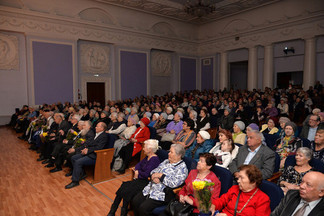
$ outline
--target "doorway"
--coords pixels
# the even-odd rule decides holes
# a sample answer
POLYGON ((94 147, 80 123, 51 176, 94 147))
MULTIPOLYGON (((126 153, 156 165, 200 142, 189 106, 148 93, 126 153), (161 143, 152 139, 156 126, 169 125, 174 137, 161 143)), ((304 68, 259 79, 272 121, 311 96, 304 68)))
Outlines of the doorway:
POLYGON ((229 67, 230 75, 230 88, 233 88, 234 90, 241 89, 247 89, 247 81, 248 65, 248 61, 242 61, 240 62, 236 62, 230 63, 229 67))
POLYGON ((97 101, 95 102, 100 102, 101 105, 104 105, 105 103, 105 83, 103 82, 87 82, 87 103, 92 102, 97 101))
POLYGON ((295 72, 278 72, 277 75, 277 88, 281 89, 285 88, 287 89, 289 85, 290 84, 291 84, 296 87, 301 87, 303 82, 303 71, 299 71, 295 72))

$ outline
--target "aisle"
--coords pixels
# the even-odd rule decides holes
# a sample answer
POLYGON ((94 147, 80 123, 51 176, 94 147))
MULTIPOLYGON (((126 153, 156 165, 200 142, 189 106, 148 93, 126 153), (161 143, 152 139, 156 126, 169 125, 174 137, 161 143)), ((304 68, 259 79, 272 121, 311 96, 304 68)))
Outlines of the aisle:
POLYGON ((49 168, 45 168, 40 162, 36 162, 38 155, 36 152, 28 150, 29 144, 24 141, 19 140, 16 133, 8 127, 0 127, 0 163, 2 166, 0 170, 0 216, 21 216, 25 215, 36 216, 54 216, 58 215, 62 216, 83 215, 100 216, 107 215, 111 203, 114 198, 114 194, 122 182, 131 178, 129 173, 106 182, 93 185, 84 180, 80 182, 80 186, 67 190, 63 187, 70 182, 70 178, 64 176, 67 171, 65 168, 62 172, 49 173, 49 168))

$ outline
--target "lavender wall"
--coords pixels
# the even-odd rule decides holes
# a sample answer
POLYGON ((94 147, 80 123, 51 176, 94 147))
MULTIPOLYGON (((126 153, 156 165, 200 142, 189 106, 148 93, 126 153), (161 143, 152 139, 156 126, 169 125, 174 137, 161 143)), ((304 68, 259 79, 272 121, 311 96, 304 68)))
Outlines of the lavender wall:
POLYGON ((142 95, 147 95, 147 53, 141 53, 125 51, 120 51, 120 62, 121 84, 121 99, 132 98, 142 95))
POLYGON ((213 58, 207 58, 205 59, 209 59, 210 63, 209 65, 204 65, 204 59, 201 60, 201 89, 213 89, 213 58))
POLYGON ((73 102, 73 78, 72 45, 57 44, 51 43, 39 42, 33 41, 32 45, 33 53, 34 81, 35 100, 35 104, 52 103, 60 101, 63 102, 68 101, 73 102))
POLYGON ((190 90, 196 89, 196 59, 190 58, 180 58, 180 72, 181 76, 180 81, 181 91, 190 90))

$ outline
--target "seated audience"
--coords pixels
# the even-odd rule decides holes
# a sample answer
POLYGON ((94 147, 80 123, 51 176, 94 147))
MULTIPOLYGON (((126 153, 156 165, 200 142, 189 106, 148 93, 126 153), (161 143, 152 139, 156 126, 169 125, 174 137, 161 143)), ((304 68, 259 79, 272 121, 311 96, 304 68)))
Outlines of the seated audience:
POLYGON ((237 180, 238 184, 231 187, 228 192, 224 194, 219 198, 212 200, 212 215, 216 210, 221 212, 215 215, 222 216, 236 215, 263 216, 269 216, 271 212, 270 205, 270 200, 268 196, 263 192, 259 188, 262 181, 262 174, 256 166, 252 165, 243 165, 238 168, 237 180))
POLYGON ((124 131, 126 127, 126 123, 127 123, 124 119, 125 116, 124 113, 120 112, 118 114, 115 112, 111 114, 111 116, 114 115, 114 116, 111 121, 113 123, 110 129, 109 127, 106 132, 107 134, 107 145, 106 143, 107 148, 113 148, 115 142, 118 138, 119 134, 120 134, 124 131))
POLYGON ((302 130, 299 137, 307 139, 310 141, 314 141, 316 132, 319 129, 324 129, 323 125, 319 126, 321 121, 319 116, 317 115, 311 115, 309 119, 308 124, 303 126, 302 130))
POLYGON ((260 132, 268 134, 278 134, 279 129, 276 126, 276 119, 272 117, 271 117, 267 119, 267 124, 263 124, 261 128, 260 132))
POLYGON ((122 165, 120 169, 115 171, 121 173, 119 174, 124 174, 125 170, 128 166, 131 159, 133 157, 137 154, 142 150, 142 146, 144 143, 144 141, 150 138, 150 131, 148 127, 147 126, 150 122, 148 118, 144 117, 146 118, 143 118, 139 121, 140 127, 137 128, 130 138, 128 143, 120 149, 119 153, 119 156, 123 161, 122 165))
POLYGON ((221 116, 215 107, 211 109, 210 118, 210 127, 213 128, 217 128, 219 125, 219 121, 221 116))
POLYGON ((162 162, 156 169, 152 170, 151 175, 151 182, 139 193, 132 199, 131 204, 135 216, 143 216, 152 215, 152 211, 157 207, 165 205, 172 200, 168 200, 169 197, 166 191, 170 191, 170 189, 176 188, 183 184, 188 175, 188 171, 187 167, 185 163, 182 159, 184 157, 185 151, 183 146, 179 144, 172 144, 168 155, 168 159, 162 162))
POLYGON ((324 164, 324 129, 318 129, 315 136, 315 140, 312 142, 311 143, 311 148, 313 151, 313 158, 321 160, 324 164))
POLYGON ((266 121, 266 114, 265 114, 262 106, 258 106, 257 105, 256 110, 253 114, 251 118, 251 121, 256 124, 260 126, 261 125, 266 121))
MULTIPOLYGON (((232 139, 232 134, 231 132, 227 130, 221 129, 218 133, 219 138, 219 142, 216 142, 215 146, 209 151, 209 153, 213 153, 215 156, 216 151, 220 150, 221 149, 221 145, 224 141, 228 140, 232 143, 234 143, 232 139)), ((238 152, 239 147, 235 145, 234 149, 232 150, 231 155, 231 156, 233 160, 236 156, 238 152)))
POLYGON ((278 111, 276 107, 275 108, 275 103, 273 101, 269 101, 267 106, 264 111, 265 114, 270 117, 274 117, 278 116, 278 111))
POLYGON ((275 151, 279 154, 281 160, 280 164, 280 168, 283 168, 284 166, 285 160, 288 155, 294 155, 299 147, 302 147, 302 140, 299 138, 294 136, 294 134, 297 129, 297 127, 295 123, 291 122, 287 122, 285 125, 284 129, 285 133, 285 137, 283 138, 279 138, 276 142, 275 146, 273 147, 275 151))
MULTIPOLYGON (((210 153, 203 153, 201 154, 200 155, 199 160, 197 164, 197 169, 195 169, 191 170, 185 182, 185 184, 182 188, 179 193, 179 201, 182 203, 187 203, 193 206, 194 208, 192 216, 193 215, 198 215, 199 211, 198 208, 198 204, 195 195, 192 183, 196 180, 206 180, 215 184, 211 188, 212 194, 211 199, 215 199, 219 197, 221 187, 221 183, 215 174, 211 171, 210 170, 214 165, 216 161, 216 159, 214 155, 210 153)), ((160 216, 167 215, 169 215, 165 212, 161 214, 160 215, 160 216)))
POLYGON ((210 134, 206 131, 200 131, 197 135, 196 141, 186 150, 185 155, 187 157, 195 159, 197 162, 199 159, 199 154, 202 153, 209 152, 210 150, 214 145, 213 139, 212 141, 210 138, 210 134))
POLYGON ((182 119, 183 115, 181 112, 176 112, 174 116, 173 121, 169 122, 166 128, 165 133, 162 134, 161 141, 172 141, 178 133, 182 130, 183 122, 181 119, 182 119))
POLYGON ((150 139, 145 141, 144 142, 143 151, 146 157, 142 160, 133 168, 134 174, 134 180, 130 181, 123 182, 119 189, 116 192, 116 196, 111 206, 108 216, 114 216, 116 212, 121 201, 123 200, 123 205, 121 209, 121 216, 127 216, 128 206, 131 200, 137 193, 141 192, 144 188, 149 182, 148 178, 152 170, 156 168, 160 163, 159 157, 155 154, 159 147, 158 140, 150 139))
POLYGON ((149 122, 151 123, 147 126, 152 127, 153 127, 157 121, 159 117, 159 114, 158 113, 154 113, 151 121, 149 122))
POLYGON ((224 110, 224 114, 222 116, 220 120, 220 127, 221 129, 232 130, 234 121, 234 117, 231 113, 230 115, 231 109, 228 107, 227 106, 224 110))
POLYGON ((71 159, 73 167, 72 176, 72 182, 65 186, 65 189, 70 189, 79 185, 79 181, 85 178, 86 176, 85 172, 82 168, 86 165, 94 165, 96 162, 96 155, 95 151, 103 149, 107 141, 107 137, 105 132, 107 128, 106 124, 103 122, 99 122, 96 127, 96 133, 95 137, 84 144, 80 153, 74 155, 71 159))
POLYGON ((240 147, 237 155, 229 165, 229 169, 237 178, 238 172, 238 167, 244 164, 250 164, 254 165, 261 170, 263 180, 271 177, 273 173, 275 164, 275 152, 274 152, 266 146, 262 144, 262 134, 258 131, 251 131, 247 133, 248 140, 246 145, 240 147))
POLYGON ((297 150, 295 158, 296 158, 296 165, 294 166, 289 166, 284 169, 283 173, 280 177, 278 181, 278 183, 281 187, 285 194, 289 190, 290 190, 294 189, 299 190, 299 186, 301 182, 304 175, 309 172, 313 170, 313 169, 309 164, 309 162, 312 158, 312 150, 306 147, 301 147, 297 149, 297 150))
POLYGON ((156 129, 157 133, 157 135, 161 137, 166 131, 166 126, 167 126, 169 122, 167 120, 167 114, 165 113, 161 113, 159 116, 158 120, 156 122, 153 127, 156 129))
POLYGON ((284 129, 286 123, 291 121, 288 119, 290 118, 284 117, 280 117, 279 120, 279 128, 278 128, 279 130, 278 135, 279 133, 279 138, 284 138, 285 134, 284 129))
POLYGON ((169 150, 172 143, 173 144, 181 144, 186 149, 188 149, 194 141, 196 137, 196 135, 193 129, 194 129, 194 124, 193 120, 189 119, 188 119, 184 121, 183 122, 183 128, 181 132, 171 141, 173 142, 166 141, 162 141, 160 142, 160 146, 165 150, 169 150))
POLYGON ((189 118, 193 120, 194 121, 194 125, 196 125, 194 127, 196 131, 197 125, 197 115, 198 115, 196 111, 191 108, 193 107, 188 107, 188 110, 190 110, 189 113, 189 118))
POLYGON ((323 200, 324 194, 324 174, 319 172, 312 171, 308 173, 304 176, 300 185, 300 190, 289 190, 278 206, 276 208, 271 214, 271 216, 279 216, 296 215, 300 216, 304 215, 313 216, 317 216, 324 215, 324 198, 323 200))
POLYGON ((245 129, 245 125, 243 121, 238 121, 234 122, 233 130, 234 132, 232 134, 232 138, 235 144, 236 143, 243 145, 245 144, 246 136, 246 135, 247 134, 243 133, 243 130, 245 129))
POLYGON ((210 128, 210 124, 208 115, 208 111, 206 109, 202 109, 201 108, 199 117, 196 122, 197 126, 196 131, 207 130, 210 128))
POLYGON ((228 168, 228 165, 231 163, 232 159, 232 152, 235 147, 235 144, 231 141, 233 140, 227 140, 223 141, 219 150, 216 150, 214 154, 216 158, 216 163, 215 165, 225 168, 228 168))
POLYGON ((280 116, 284 117, 288 117, 289 115, 289 105, 287 103, 287 98, 282 97, 280 100, 280 102, 277 106, 277 107, 280 112, 280 114, 279 112, 280 116))

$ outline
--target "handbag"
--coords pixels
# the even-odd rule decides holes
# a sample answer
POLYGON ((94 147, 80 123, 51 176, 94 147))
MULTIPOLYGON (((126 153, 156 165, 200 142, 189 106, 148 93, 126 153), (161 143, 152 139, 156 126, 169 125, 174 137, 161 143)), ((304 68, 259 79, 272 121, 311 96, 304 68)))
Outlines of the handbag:
POLYGON ((190 216, 192 213, 194 209, 194 207, 192 205, 185 203, 184 204, 179 201, 176 199, 175 199, 169 203, 166 208, 165 211, 168 215, 177 216, 190 216))
POLYGON ((175 139, 175 134, 168 133, 164 133, 162 136, 161 141, 169 141, 169 142, 173 141, 174 137, 175 139))

